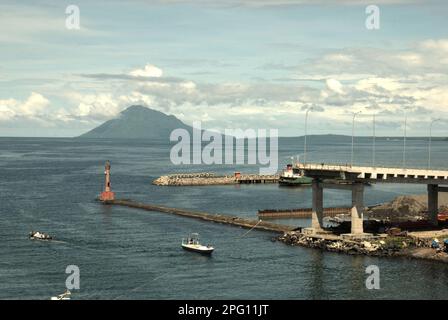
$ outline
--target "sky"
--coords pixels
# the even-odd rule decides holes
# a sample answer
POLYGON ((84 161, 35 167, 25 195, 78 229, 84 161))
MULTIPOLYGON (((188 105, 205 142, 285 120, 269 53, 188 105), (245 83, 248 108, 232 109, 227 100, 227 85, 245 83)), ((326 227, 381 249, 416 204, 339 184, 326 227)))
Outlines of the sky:
POLYGON ((374 116, 377 136, 402 136, 406 125, 407 136, 427 136, 432 120, 434 136, 448 136, 448 1, 376 0, 366 1, 344 0, 232 0, 210 1, 203 0, 53 1, 18 1, 0 0, 0 132, 0 136, 55 137, 77 136, 116 116, 128 106, 139 104, 173 115, 190 125, 195 121, 201 121, 203 128, 216 130, 235 129, 278 129, 281 136, 303 135, 306 110, 311 108, 308 119, 308 134, 351 134, 353 113, 360 112, 355 119, 356 135, 372 135, 374 116), (368 29, 365 22, 371 15, 365 8, 373 3, 379 10, 379 29, 368 29), (70 4, 79 7, 79 29, 73 28, 73 11, 65 11, 70 4))

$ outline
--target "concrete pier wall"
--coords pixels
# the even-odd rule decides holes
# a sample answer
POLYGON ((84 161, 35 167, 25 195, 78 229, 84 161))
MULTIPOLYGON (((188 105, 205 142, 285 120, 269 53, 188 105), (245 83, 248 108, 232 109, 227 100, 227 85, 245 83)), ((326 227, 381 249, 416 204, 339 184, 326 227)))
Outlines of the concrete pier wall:
POLYGON ((250 229, 252 228, 260 230, 279 232, 293 231, 294 227, 286 225, 272 223, 264 221, 258 220, 247 219, 235 216, 220 214, 214 214, 203 212, 184 209, 174 208, 150 204, 135 202, 131 200, 115 200, 104 202, 107 205, 116 205, 145 210, 167 213, 208 221, 232 225, 250 229))
MULTIPOLYGON (((273 209, 259 210, 258 213, 259 218, 311 218, 313 209, 311 208, 298 208, 294 209, 273 209)), ((324 208, 324 217, 334 217, 338 215, 351 213, 351 207, 332 207, 330 208, 324 208)))

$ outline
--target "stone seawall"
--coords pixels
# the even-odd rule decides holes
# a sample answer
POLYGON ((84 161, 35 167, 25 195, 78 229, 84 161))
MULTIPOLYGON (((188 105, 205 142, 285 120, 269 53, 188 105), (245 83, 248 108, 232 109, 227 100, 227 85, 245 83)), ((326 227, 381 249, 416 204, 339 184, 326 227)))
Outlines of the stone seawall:
POLYGON ((152 182, 154 185, 165 186, 190 186, 213 185, 225 185, 249 183, 275 183, 279 180, 277 175, 269 175, 247 174, 237 176, 233 175, 216 175, 213 173, 191 173, 187 174, 175 174, 162 176, 156 179, 152 182))

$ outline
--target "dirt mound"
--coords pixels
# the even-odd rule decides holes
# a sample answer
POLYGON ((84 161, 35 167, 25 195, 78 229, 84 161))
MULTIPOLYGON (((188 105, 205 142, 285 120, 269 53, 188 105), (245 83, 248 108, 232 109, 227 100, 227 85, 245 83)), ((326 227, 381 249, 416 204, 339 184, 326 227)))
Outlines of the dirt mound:
POLYGON ((369 217, 382 218, 409 218, 418 216, 422 216, 427 209, 427 205, 419 199, 413 196, 399 196, 390 202, 379 205, 372 208, 369 213, 369 217))

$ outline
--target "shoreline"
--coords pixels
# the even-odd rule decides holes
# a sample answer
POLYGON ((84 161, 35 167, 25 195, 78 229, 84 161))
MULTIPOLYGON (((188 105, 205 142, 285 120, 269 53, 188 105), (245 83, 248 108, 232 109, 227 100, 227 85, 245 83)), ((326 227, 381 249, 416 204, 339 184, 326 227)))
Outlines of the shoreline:
MULTIPOLYGON (((395 237, 389 236, 383 238, 371 240, 370 239, 362 240, 344 240, 334 235, 331 238, 324 235, 320 236, 316 235, 308 235, 298 231, 289 231, 278 237, 276 239, 287 245, 294 246, 299 246, 308 248, 324 250, 325 251, 350 255, 360 255, 376 257, 401 257, 448 263, 448 253, 437 250, 427 246, 427 240, 431 238, 420 238, 412 236, 395 237)), ((448 238, 448 229, 445 234, 448 238)))

